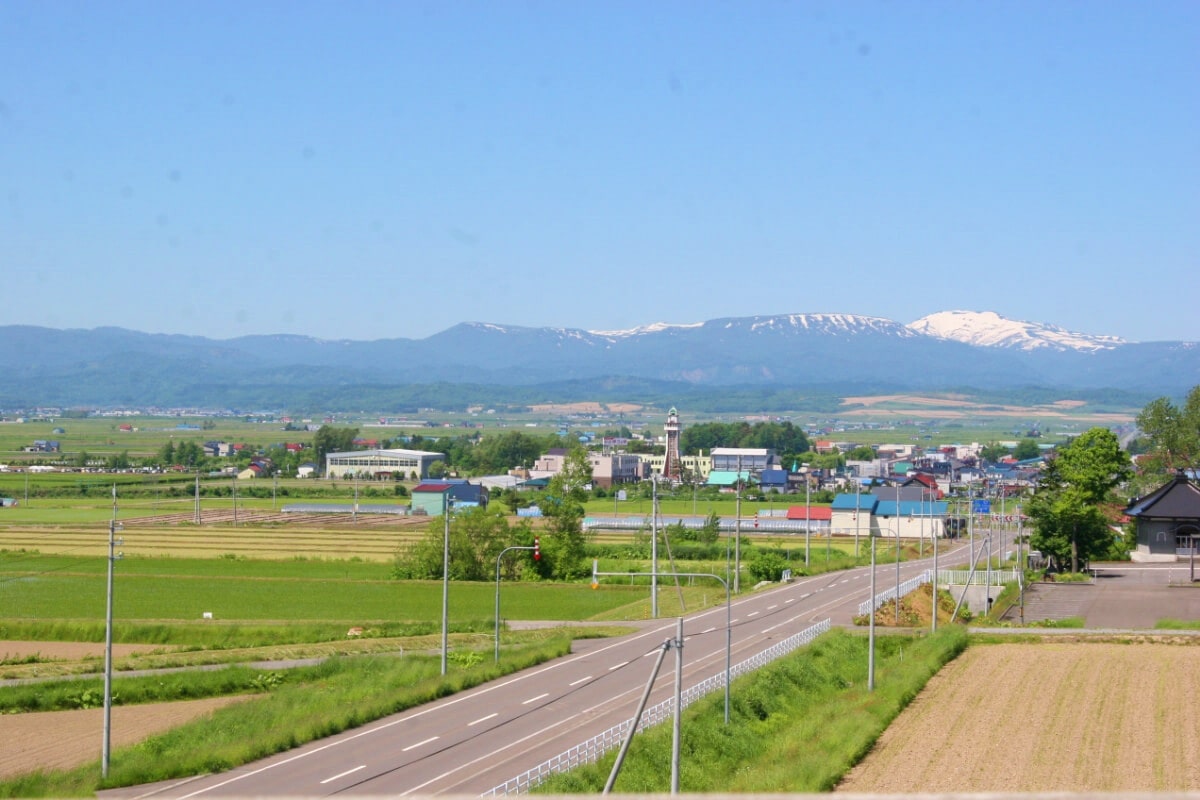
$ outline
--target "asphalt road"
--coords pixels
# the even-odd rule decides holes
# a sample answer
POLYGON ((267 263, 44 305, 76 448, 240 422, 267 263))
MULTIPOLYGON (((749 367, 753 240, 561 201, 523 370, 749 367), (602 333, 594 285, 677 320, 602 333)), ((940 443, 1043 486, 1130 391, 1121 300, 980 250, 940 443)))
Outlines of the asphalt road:
MULTIPOLYGON (((480 794, 632 717, 664 642, 676 638, 676 619, 648 621, 638 632, 616 639, 580 641, 571 655, 476 688, 220 774, 103 792, 110 797, 192 798, 202 796, 273 796, 480 794)), ((687 616, 684 623, 683 684, 684 688, 725 671, 727 638, 730 663, 736 664, 828 617, 835 625, 850 624, 860 602, 869 597, 869 567, 805 578, 737 598, 727 607, 723 605, 687 616)), ((668 654, 649 701, 651 705, 672 696, 675 654, 668 654)), ((941 567, 967 561, 966 543, 942 543, 941 567)), ((897 577, 893 561, 877 565, 877 593, 893 586, 897 577)), ((900 565, 901 582, 932 565, 929 558, 900 565)))

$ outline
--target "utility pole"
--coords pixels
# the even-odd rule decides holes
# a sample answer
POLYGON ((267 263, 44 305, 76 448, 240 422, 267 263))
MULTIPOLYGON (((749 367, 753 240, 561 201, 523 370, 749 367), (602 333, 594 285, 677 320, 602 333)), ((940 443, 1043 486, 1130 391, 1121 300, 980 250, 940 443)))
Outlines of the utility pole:
POLYGON ((658 520, 659 504, 657 492, 657 474, 652 474, 652 542, 651 613, 652 619, 658 619, 658 594, 657 579, 658 568, 657 564, 658 558, 658 520))
POLYGON ((115 483, 112 488, 112 515, 109 525, 109 538, 107 574, 105 651, 103 697, 102 770, 102 778, 108 778, 111 746, 112 654, 113 622, 114 562, 122 556, 114 549, 123 542, 114 536, 120 528, 117 522, 117 489, 115 483))
POLYGON ((895 607, 895 623, 898 628, 900 621, 900 577, 901 573, 900 554, 900 490, 898 481, 896 487, 895 530, 896 564, 896 584, 895 607))
POLYGON ((741 456, 739 455, 737 463, 737 494, 735 528, 735 549, 733 583, 733 593, 738 595, 740 588, 740 534, 741 530, 742 466, 741 456))

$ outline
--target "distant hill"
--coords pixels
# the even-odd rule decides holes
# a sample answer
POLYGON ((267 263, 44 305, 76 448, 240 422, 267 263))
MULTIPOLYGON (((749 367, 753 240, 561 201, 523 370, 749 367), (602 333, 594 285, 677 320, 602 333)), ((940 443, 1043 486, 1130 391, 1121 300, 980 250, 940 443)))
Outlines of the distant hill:
POLYGON ((572 391, 594 394, 605 386, 627 392, 731 395, 788 392, 934 391, 965 387, 988 391, 1037 386, 1067 392, 1115 390, 1135 396, 1179 395, 1200 382, 1200 344, 1184 342, 1130 343, 1116 338, 1073 333, 1050 325, 1009 320, 992 313, 955 311, 938 313, 909 324, 880 318, 842 314, 800 314, 719 319, 684 325, 658 323, 623 332, 521 327, 472 322, 458 324, 425 339, 326 340, 294 335, 260 335, 221 340, 108 328, 63 330, 28 326, 0 326, 0 408, 25 408, 37 405, 240 408, 382 409, 430 398, 506 398, 515 403, 536 402, 539 395, 572 391))

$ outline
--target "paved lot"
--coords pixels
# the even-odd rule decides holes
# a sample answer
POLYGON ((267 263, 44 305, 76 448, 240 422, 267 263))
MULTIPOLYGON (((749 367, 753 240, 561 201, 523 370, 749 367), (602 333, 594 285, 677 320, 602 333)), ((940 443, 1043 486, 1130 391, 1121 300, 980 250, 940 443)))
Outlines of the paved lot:
MULTIPOLYGON (((1186 563, 1173 564, 1095 564, 1097 578, 1092 584, 1070 584, 1040 583, 1032 585, 1026 591, 1024 615, 1025 622, 1082 617, 1087 628, 1150 629, 1161 619, 1200 620, 1200 583, 1190 584, 1190 566, 1186 563)), ((1020 609, 1016 606, 1005 616, 1009 621, 1020 621, 1020 609)))

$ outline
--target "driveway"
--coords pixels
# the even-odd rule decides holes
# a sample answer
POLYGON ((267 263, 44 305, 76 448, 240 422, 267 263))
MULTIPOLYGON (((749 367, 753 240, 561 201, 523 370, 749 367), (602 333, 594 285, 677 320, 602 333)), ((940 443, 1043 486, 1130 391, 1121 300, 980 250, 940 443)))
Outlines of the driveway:
MULTIPOLYGON (((1024 622, 1082 617, 1087 628, 1138 629, 1152 629, 1162 619, 1200 620, 1200 582, 1191 585, 1189 564, 1139 564, 1110 563, 1093 565, 1097 578, 1091 584, 1051 583, 1036 583, 1026 588, 1024 622)), ((1020 607, 1015 605, 1005 616, 1007 621, 1019 622, 1021 618, 1020 607)))

